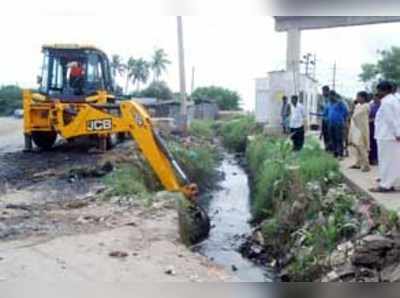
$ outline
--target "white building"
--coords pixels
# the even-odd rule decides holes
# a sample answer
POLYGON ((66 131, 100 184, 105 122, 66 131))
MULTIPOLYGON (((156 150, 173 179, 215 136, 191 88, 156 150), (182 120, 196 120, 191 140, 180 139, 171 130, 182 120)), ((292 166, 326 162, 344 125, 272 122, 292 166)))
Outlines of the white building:
POLYGON ((290 99, 291 95, 295 94, 299 96, 299 100, 303 103, 306 109, 308 124, 312 127, 318 125, 319 119, 310 113, 316 113, 318 108, 318 102, 320 97, 319 92, 319 86, 315 80, 303 74, 299 74, 295 76, 293 72, 285 71, 274 71, 269 73, 267 77, 256 79, 256 103, 255 107, 256 121, 265 125, 268 130, 276 132, 281 131, 281 118, 282 98, 285 94, 290 99))

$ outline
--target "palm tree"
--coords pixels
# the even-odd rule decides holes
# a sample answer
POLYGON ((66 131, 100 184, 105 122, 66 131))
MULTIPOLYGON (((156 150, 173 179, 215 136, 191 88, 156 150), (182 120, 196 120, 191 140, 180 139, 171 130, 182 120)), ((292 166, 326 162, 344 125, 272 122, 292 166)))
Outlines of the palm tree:
POLYGON ((112 55, 111 60, 110 66, 111 68, 112 74, 114 78, 118 75, 122 77, 125 72, 125 67, 122 61, 122 59, 120 55, 114 54, 116 55, 112 55))
POLYGON ((152 57, 152 59, 150 63, 150 66, 153 72, 154 78, 153 76, 154 81, 158 81, 162 73, 166 71, 167 65, 171 63, 171 61, 167 59, 167 55, 164 49, 159 48, 157 49, 156 49, 152 57))
POLYGON ((124 71, 126 76, 125 93, 126 94, 128 94, 129 86, 130 81, 133 76, 133 70, 135 66, 137 60, 135 58, 131 57, 130 56, 126 64, 123 65, 124 71))
POLYGON ((150 73, 150 64, 142 58, 138 58, 140 59, 135 60, 134 66, 131 70, 131 76, 133 84, 136 84, 137 88, 137 91, 139 91, 141 82, 142 83, 146 83, 149 77, 150 73))

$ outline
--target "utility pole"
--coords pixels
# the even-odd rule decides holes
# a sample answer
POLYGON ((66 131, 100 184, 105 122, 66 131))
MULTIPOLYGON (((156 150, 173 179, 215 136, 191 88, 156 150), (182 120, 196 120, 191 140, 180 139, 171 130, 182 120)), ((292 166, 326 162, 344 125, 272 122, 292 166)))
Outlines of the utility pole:
POLYGON ((184 133, 187 131, 187 103, 186 90, 185 69, 184 54, 183 35, 182 16, 177 16, 177 24, 178 44, 179 66, 180 86, 181 108, 181 128, 184 133))
POLYGON ((300 61, 303 63, 305 63, 305 75, 308 76, 309 74, 309 65, 313 63, 312 62, 310 59, 312 55, 309 53, 307 53, 307 54, 303 56, 304 61, 300 61))
POLYGON ((191 93, 193 93, 195 86, 195 68, 193 65, 192 70, 192 74, 191 89, 191 93))
POLYGON ((335 60, 333 67, 333 74, 332 85, 332 89, 335 90, 336 86, 336 62, 335 60))
MULTIPOLYGON (((297 95, 297 76, 296 67, 294 66, 292 67, 293 79, 293 85, 294 93, 292 94, 297 95)), ((295 61, 292 63, 296 63, 295 61)))
POLYGON ((311 64, 313 64, 313 77, 315 81, 316 79, 316 65, 317 61, 316 54, 314 54, 313 57, 313 61, 311 61, 311 64))

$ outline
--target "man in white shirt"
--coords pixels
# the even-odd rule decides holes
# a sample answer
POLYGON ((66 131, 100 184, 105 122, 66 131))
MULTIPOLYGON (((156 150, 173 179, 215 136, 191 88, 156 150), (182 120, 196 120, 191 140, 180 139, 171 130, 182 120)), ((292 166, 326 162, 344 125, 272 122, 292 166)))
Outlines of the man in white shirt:
POLYGON ((400 103, 396 97, 392 94, 392 84, 386 81, 378 83, 377 90, 377 96, 381 101, 381 105, 376 115, 375 122, 375 138, 378 144, 379 177, 380 178, 379 187, 370 190, 374 192, 390 192, 395 191, 395 185, 400 176, 400 103))
POLYGON ((291 98, 291 110, 289 126, 290 127, 291 137, 293 144, 293 151, 300 151, 304 144, 304 139, 305 131, 304 127, 306 116, 305 110, 303 105, 298 102, 298 96, 294 95, 291 98))

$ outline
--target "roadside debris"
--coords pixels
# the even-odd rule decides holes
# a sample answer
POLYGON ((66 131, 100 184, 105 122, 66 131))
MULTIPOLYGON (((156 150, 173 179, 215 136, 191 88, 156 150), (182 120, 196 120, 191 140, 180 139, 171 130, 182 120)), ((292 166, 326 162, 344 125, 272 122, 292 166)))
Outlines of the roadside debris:
POLYGON ((30 211, 32 210, 32 206, 25 205, 19 204, 8 204, 4 207, 7 209, 15 209, 19 210, 30 211))
POLYGON ((176 272, 173 266, 170 266, 163 272, 168 275, 175 276, 176 274, 176 272))
POLYGON ((123 251, 113 251, 109 253, 110 258, 111 257, 118 258, 126 258, 128 255, 129 254, 123 251))
POLYGON ((87 166, 81 167, 72 168, 68 173, 69 181, 72 182, 84 178, 99 178, 104 176, 113 171, 114 167, 114 165, 110 162, 108 161, 103 164, 90 167, 87 166))
POLYGON ((89 203, 85 201, 80 200, 78 201, 72 201, 67 203, 63 205, 64 208, 69 209, 77 209, 81 208, 86 207, 90 204, 89 203))

